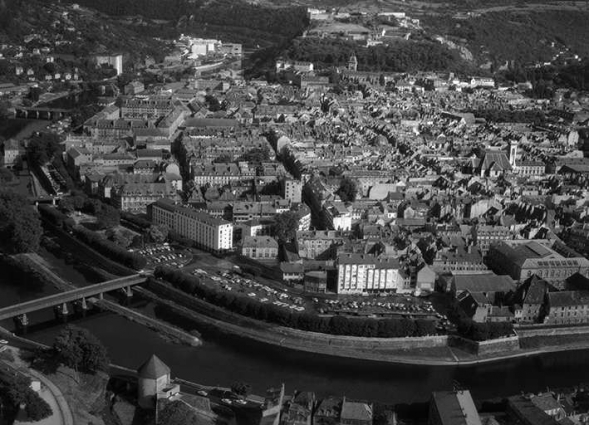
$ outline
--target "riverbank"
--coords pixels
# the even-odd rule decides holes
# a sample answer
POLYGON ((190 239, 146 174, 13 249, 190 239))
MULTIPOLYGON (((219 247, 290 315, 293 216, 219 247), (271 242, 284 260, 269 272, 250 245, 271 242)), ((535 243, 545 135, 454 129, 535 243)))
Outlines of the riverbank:
MULTIPOLYGON (((544 339, 545 346, 512 349, 508 351, 488 350, 487 354, 478 355, 456 346, 452 346, 451 339, 446 336, 415 338, 360 338, 330 335, 300 331, 255 320, 229 312, 179 291, 169 286, 165 290, 155 291, 152 296, 137 289, 145 297, 188 319, 211 327, 227 334, 293 350, 347 358, 403 365, 446 366, 471 366, 539 355, 545 353, 576 350, 589 348, 589 344, 576 341, 565 344, 556 343, 550 346, 550 338, 544 339)), ((72 239, 88 251, 93 251, 64 231, 58 231, 63 238, 72 239)), ((490 344, 500 345, 503 341, 499 340, 490 344)))
MULTIPOLYGON (((586 343, 576 341, 566 344, 552 345, 530 348, 522 348, 479 355, 469 353, 451 345, 446 336, 429 338, 429 343, 424 343, 428 338, 361 338, 329 335, 296 330, 259 321, 232 313, 198 299, 191 297, 163 282, 152 283, 147 288, 154 293, 146 298, 157 301, 165 297, 184 307, 184 316, 228 334, 252 339, 258 342, 306 352, 342 357, 403 365, 446 366, 472 366, 499 362, 507 360, 535 356, 547 353, 580 350, 589 348, 589 339, 586 343), (399 347, 413 346, 407 349, 399 347)), ((506 342, 513 343, 512 338, 505 338, 506 342)))

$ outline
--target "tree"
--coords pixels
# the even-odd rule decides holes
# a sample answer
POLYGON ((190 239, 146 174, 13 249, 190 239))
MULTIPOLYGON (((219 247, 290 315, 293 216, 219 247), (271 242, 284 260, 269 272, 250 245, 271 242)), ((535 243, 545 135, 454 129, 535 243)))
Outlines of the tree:
POLYGON ((298 219, 296 213, 292 211, 287 211, 276 216, 275 221, 273 228, 274 234, 280 243, 284 243, 292 240, 295 238, 298 227, 298 219))
POLYGON ((155 243, 164 243, 168 236, 169 228, 165 225, 151 225, 147 232, 148 235, 151 241, 155 243))
POLYGON ((10 115, 10 113, 9 109, 11 105, 10 106, 10 102, 6 101, 0 101, 0 120, 8 119, 10 115))
POLYGON ((214 159, 213 162, 214 163, 228 163, 232 162, 232 158, 230 155, 226 154, 221 154, 221 155, 214 159))
POLYGON ((181 400, 176 400, 166 404, 163 409, 159 412, 157 425, 188 425, 199 424, 199 420, 194 410, 181 400))
POLYGON ((111 228, 106 231, 107 238, 123 248, 128 248, 131 244, 133 240, 134 234, 130 231, 126 229, 115 230, 111 228))
POLYGON ((118 226, 120 223, 120 211, 111 206, 100 202, 99 201, 98 208, 95 207, 95 213, 99 226, 103 228, 106 228, 118 226))
POLYGON ((348 177, 344 177, 340 182, 340 186, 336 193, 340 197, 343 202, 351 202, 355 200, 358 192, 356 182, 352 179, 348 177))
POLYGON ((241 161, 254 162, 259 163, 264 161, 268 161, 270 158, 270 154, 269 150, 265 147, 261 148, 254 148, 243 154, 239 159, 241 161))
POLYGON ((231 391, 235 394, 242 397, 247 397, 251 390, 251 386, 249 384, 242 382, 236 382, 231 385, 231 391))
POLYGON ((106 348, 102 344, 95 336, 85 329, 74 326, 66 326, 55 339, 52 347, 53 355, 58 362, 82 372, 94 374, 99 371, 107 371, 110 362, 106 348))
POLYGON ((31 139, 28 145, 27 150, 31 162, 36 165, 43 165, 50 161, 56 153, 60 152, 60 141, 59 136, 49 133, 41 133, 31 139))
POLYGON ((7 252, 11 254, 29 252, 33 252, 38 249, 42 234, 41 222, 38 215, 34 210, 25 197, 9 190, 0 190, 0 246, 7 252))
POLYGON ((52 414, 52 410, 48 403, 43 399, 34 391, 30 388, 31 380, 27 377, 19 373, 15 374, 7 374, 0 383, 0 393, 1 399, 0 403, 3 404, 5 409, 10 410, 16 413, 19 408, 21 403, 25 404, 25 413, 31 420, 36 422, 48 417, 52 414))
POLYGON ((70 197, 65 197, 60 200, 59 205, 59 209, 65 213, 68 214, 74 212, 75 208, 73 199, 70 197))

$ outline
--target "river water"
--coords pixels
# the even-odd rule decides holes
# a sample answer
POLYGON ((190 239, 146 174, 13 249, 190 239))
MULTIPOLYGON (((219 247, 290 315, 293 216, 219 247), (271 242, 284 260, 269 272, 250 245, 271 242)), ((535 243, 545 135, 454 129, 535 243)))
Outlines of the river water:
MULTIPOLYGON (((153 352, 171 367, 173 375, 204 384, 228 386, 235 381, 249 382, 256 393, 263 394, 266 388, 286 383, 288 393, 296 389, 315 391, 319 397, 330 395, 344 395, 351 398, 365 399, 388 403, 406 403, 428 401, 432 391, 451 389, 454 381, 470 389, 475 398, 483 399, 514 394, 524 391, 541 391, 547 388, 568 387, 589 381, 589 354, 588 350, 547 354, 535 357, 516 359, 499 363, 465 367, 396 365, 347 359, 293 351, 234 337, 219 335, 213 330, 197 325, 193 326, 202 333, 204 343, 200 348, 171 343, 151 330, 110 313, 99 313, 70 321, 87 329, 98 337, 108 348, 112 361, 125 367, 136 368, 153 352)), ((25 283, 12 284, 6 275, 0 278, 0 307, 55 292, 46 288, 27 288, 25 283)), ((48 344, 64 325, 55 323, 52 310, 31 315, 33 325, 27 337, 48 344)), ((93 279, 50 253, 41 253, 64 278, 78 283, 91 284, 93 279)), ((154 313, 152 304, 138 302, 134 307, 145 312, 154 313)), ((8 321, 0 324, 12 328, 12 322, 8 321)))

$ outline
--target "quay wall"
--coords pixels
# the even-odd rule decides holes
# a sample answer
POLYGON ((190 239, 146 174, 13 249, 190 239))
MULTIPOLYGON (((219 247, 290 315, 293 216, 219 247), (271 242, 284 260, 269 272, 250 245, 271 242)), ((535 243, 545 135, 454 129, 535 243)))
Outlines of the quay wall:
POLYGON ((516 352, 520 350, 520 341, 518 336, 508 337, 485 341, 475 341, 456 336, 449 337, 449 346, 452 347, 458 348, 469 353, 477 355, 490 355, 499 353, 516 352))

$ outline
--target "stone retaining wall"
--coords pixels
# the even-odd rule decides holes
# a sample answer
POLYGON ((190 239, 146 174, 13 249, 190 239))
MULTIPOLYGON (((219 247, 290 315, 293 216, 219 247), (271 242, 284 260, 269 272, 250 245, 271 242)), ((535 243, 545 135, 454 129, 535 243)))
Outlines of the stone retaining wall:
POLYGON ((475 341, 456 336, 452 336, 449 340, 449 344, 451 347, 455 347, 470 353, 478 355, 485 355, 508 352, 517 352, 520 348, 519 337, 517 336, 503 338, 485 341, 475 341))
POLYGON ((554 327, 524 328, 526 329, 518 328, 515 329, 516 333, 521 337, 549 336, 566 335, 589 334, 589 325, 584 325, 580 326, 554 327))

